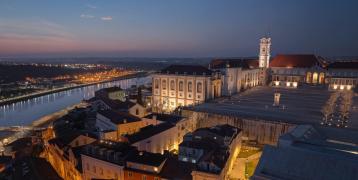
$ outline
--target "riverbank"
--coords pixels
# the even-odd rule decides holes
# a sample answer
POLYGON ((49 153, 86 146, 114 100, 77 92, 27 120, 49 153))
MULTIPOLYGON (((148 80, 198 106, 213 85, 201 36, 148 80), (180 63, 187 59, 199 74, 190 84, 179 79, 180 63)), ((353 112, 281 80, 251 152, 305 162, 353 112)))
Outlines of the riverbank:
POLYGON ((67 113, 76 108, 86 106, 86 103, 81 102, 81 103, 76 104, 68 107, 59 111, 53 113, 40 118, 37 120, 33 121, 31 125, 27 126, 20 127, 16 130, 12 130, 12 128, 6 129, 0 131, 0 150, 4 150, 4 145, 8 144, 18 139, 23 138, 29 136, 30 133, 31 135, 31 131, 41 128, 47 128, 51 123, 60 118, 66 115, 67 113))
POLYGON ((93 85, 111 82, 121 80, 144 77, 150 75, 146 72, 138 72, 136 73, 127 75, 116 78, 114 78, 110 80, 103 81, 92 83, 84 84, 68 87, 60 88, 43 92, 36 93, 20 97, 11 99, 11 100, 2 101, 0 102, 0 106, 8 105, 22 101, 26 101, 26 100, 34 98, 39 97, 50 94, 64 91, 73 89, 80 88, 93 85))

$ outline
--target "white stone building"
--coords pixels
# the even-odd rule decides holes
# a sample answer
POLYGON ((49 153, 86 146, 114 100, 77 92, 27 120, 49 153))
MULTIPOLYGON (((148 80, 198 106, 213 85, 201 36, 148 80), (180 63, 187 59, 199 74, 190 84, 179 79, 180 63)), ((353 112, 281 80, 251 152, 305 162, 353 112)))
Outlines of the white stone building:
POLYGON ((152 106, 154 112, 170 112, 181 106, 185 106, 192 105, 204 102, 209 99, 213 99, 221 96, 221 83, 220 74, 212 71, 202 66, 196 65, 172 65, 168 67, 153 75, 153 91, 152 106))
POLYGON ((227 96, 238 93, 243 90, 263 84, 264 78, 260 78, 265 75, 265 70, 261 68, 258 68, 258 60, 254 59, 216 59, 210 62, 210 69, 220 71, 222 75, 222 95, 227 96))

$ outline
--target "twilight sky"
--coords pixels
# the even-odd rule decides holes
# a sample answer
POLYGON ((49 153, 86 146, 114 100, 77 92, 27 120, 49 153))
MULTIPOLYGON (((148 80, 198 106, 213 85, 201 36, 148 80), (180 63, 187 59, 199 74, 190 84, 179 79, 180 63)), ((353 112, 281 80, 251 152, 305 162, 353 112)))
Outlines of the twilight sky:
POLYGON ((352 0, 58 0, 54 1, 46 0, 0 0, 0 57, 9 56, 108 56, 153 57, 227 57, 256 56, 258 52, 258 46, 259 38, 267 34, 272 38, 272 53, 313 53, 325 56, 351 56, 358 55, 358 0, 352 0))

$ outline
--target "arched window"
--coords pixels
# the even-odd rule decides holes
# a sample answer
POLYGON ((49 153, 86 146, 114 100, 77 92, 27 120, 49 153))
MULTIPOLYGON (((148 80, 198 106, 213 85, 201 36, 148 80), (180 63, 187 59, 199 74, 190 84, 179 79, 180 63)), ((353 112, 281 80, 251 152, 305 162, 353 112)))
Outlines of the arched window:
POLYGON ((175 90, 175 82, 176 81, 172 80, 170 82, 170 90, 175 90))
POLYGON ((188 92, 192 92, 192 82, 188 82, 188 92))
POLYGON ((159 80, 157 79, 155 79, 155 83, 154 83, 155 85, 155 89, 158 89, 159 87, 159 80))
POLYGON ((324 82, 325 75, 322 71, 319 75, 319 84, 323 84, 324 82))
POLYGON ((166 90, 166 85, 167 87, 166 82, 166 80, 163 80, 162 83, 162 89, 165 90, 166 90))
POLYGON ((318 73, 316 72, 314 72, 312 78, 312 83, 316 84, 318 81, 318 73))
POLYGON ((183 91, 183 81, 180 81, 179 84, 179 91, 183 91))
POLYGON ((202 85, 202 84, 203 83, 199 82, 197 84, 197 93, 202 93, 202 87, 203 89, 202 85))
POLYGON ((311 81, 312 77, 312 73, 311 72, 307 72, 306 78, 306 82, 309 83, 313 82, 311 81))

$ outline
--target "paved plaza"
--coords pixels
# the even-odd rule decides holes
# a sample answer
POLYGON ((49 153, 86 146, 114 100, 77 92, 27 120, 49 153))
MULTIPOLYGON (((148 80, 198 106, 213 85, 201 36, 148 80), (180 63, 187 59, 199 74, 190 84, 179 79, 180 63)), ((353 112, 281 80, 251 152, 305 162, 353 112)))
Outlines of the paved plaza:
MULTIPOLYGON (((234 116, 251 119, 260 119, 269 121, 293 123, 296 124, 306 124, 321 125, 323 116, 321 112, 322 107, 326 103, 332 92, 328 91, 326 88, 320 87, 300 87, 297 89, 277 88, 264 86, 266 87, 257 87, 233 96, 219 99, 193 107, 195 111, 208 112, 219 114, 234 116), (279 106, 273 106, 274 100, 274 93, 281 93, 279 106)), ((353 97, 353 106, 348 124, 348 128, 354 128, 358 129, 358 106, 357 97, 353 97)))

